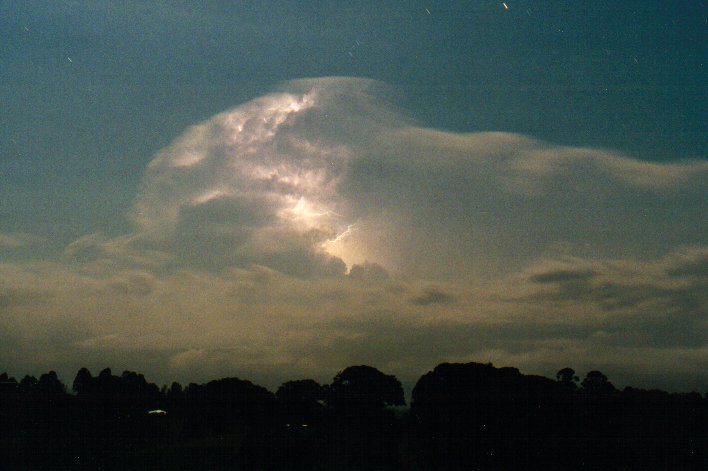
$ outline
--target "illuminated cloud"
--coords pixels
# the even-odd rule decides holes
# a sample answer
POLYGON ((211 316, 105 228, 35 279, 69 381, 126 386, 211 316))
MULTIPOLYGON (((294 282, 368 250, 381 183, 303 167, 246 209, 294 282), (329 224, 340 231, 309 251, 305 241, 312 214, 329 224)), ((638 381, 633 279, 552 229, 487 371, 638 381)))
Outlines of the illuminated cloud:
POLYGON ((519 269, 537 257, 558 252, 586 256, 659 256, 675 245, 702 243, 706 225, 698 221, 708 168, 705 162, 662 164, 641 162, 607 151, 557 146, 511 133, 457 134, 415 127, 389 103, 389 91, 383 84, 363 79, 329 78, 289 82, 279 92, 259 98, 190 128, 149 164, 132 216, 136 230, 129 242, 131 250, 150 248, 171 258, 172 264, 210 269, 257 264, 292 274, 340 275, 356 264, 375 263, 393 273, 429 278, 492 275, 519 269))
POLYGON ((551 375, 560 367, 604 368, 618 384, 660 372, 675 384, 705 384, 707 344, 705 204, 708 164, 697 161, 674 164, 645 163, 610 151, 560 146, 516 134, 491 132, 461 134, 421 128, 391 105, 390 90, 375 81, 331 77, 287 83, 276 93, 258 98, 194 126, 157 155, 148 167, 131 213, 132 226, 122 238, 88 234, 66 247, 63 262, 0 263, 0 327, 8 340, 0 345, 0 356, 26 368, 58 368, 56 361, 75 371, 80 366, 144 369, 166 379, 194 380, 237 374, 272 386, 282 380, 313 375, 323 381, 346 365, 369 363, 412 381, 440 361, 491 361, 551 375))

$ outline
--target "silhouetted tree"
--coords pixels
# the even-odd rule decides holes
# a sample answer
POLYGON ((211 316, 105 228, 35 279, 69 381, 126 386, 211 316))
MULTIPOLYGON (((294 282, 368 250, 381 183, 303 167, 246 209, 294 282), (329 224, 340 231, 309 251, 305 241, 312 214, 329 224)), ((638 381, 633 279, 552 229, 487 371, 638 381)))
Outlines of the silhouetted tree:
POLYGON ((170 387, 166 390, 165 395, 168 400, 173 401, 177 401, 182 399, 184 395, 183 389, 180 383, 176 382, 173 382, 170 387))
POLYGON ((53 370, 41 375, 36 386, 38 392, 48 396, 58 396, 66 394, 66 387, 59 379, 56 373, 53 370))
POLYGON ((26 394, 34 392, 37 388, 38 380, 34 376, 26 375, 22 379, 19 384, 19 388, 21 393, 26 394))
POLYGON ((579 380, 578 376, 575 375, 575 371, 571 368, 567 367, 560 370, 556 373, 556 379, 565 389, 573 391, 577 390, 578 387, 577 383, 579 380))
POLYGON ((131 371, 124 371, 117 382, 120 394, 124 399, 128 400, 134 405, 138 405, 145 406, 147 403, 157 401, 160 395, 159 388, 155 384, 146 382, 144 375, 131 371))
POLYGON ((572 415, 564 410, 560 411, 555 406, 572 393, 564 389, 558 382, 539 376, 521 374, 518 369, 509 367, 496 368, 489 364, 469 363, 465 364, 442 364, 420 378, 412 391, 411 412, 418 421, 418 444, 413 451, 422 455, 423 467, 466 469, 478 467, 484 469, 513 469, 528 465, 531 454, 542 456, 546 463, 554 458, 551 448, 557 441, 552 431, 555 424, 572 415))
POLYGON ((110 367, 105 367, 99 374, 97 378, 100 379, 106 380, 112 377, 112 371, 110 367))
POLYGON ((315 381, 311 379, 305 379, 303 380, 289 381, 281 385, 276 392, 276 399, 279 405, 284 420, 289 423, 292 422, 310 424, 318 419, 324 409, 323 402, 325 398, 325 388, 315 381))
POLYGON ((0 395, 13 394, 17 392, 18 383, 14 377, 9 377, 7 373, 3 372, 0 376, 0 395))
POLYGON ((3 372, 0 376, 0 385, 2 385, 5 387, 11 387, 13 388, 17 386, 17 382, 15 378, 13 377, 8 376, 7 372, 3 372))
POLYGON ((329 461, 324 465, 324 469, 395 469, 398 458, 397 444, 398 430, 394 411, 385 407, 405 405, 402 386, 395 376, 385 374, 373 367, 362 365, 348 367, 335 376, 327 392, 328 415, 331 426, 329 448, 334 451, 329 457, 329 461))
POLYGON ((581 384, 582 388, 587 394, 594 395, 608 395, 617 392, 617 391, 613 384, 609 382, 607 376, 596 370, 594 370, 587 373, 581 384))
POLYGON ((324 388, 318 383, 311 379, 289 381, 282 384, 278 389, 276 393, 276 399, 283 404, 289 405, 312 404, 324 399, 324 388))
POLYGON ((79 395, 87 393, 91 391, 94 381, 94 379, 88 369, 83 366, 77 373, 74 380, 72 384, 72 389, 75 393, 79 395))
POLYGON ((254 430, 262 430, 264 425, 269 422, 270 416, 274 411, 275 396, 268 390, 249 381, 231 377, 211 381, 205 385, 191 384, 184 390, 184 397, 190 429, 206 434, 215 433, 231 432, 245 427, 254 430))
POLYGON ((337 374, 329 388, 328 403, 335 407, 351 405, 366 406, 381 408, 386 405, 393 406, 400 406, 405 405, 404 393, 401 384, 395 376, 385 374, 370 366, 362 365, 349 367, 337 374))
POLYGON ((556 373, 556 380, 562 383, 573 383, 579 381, 579 377, 575 375, 576 371, 569 367, 567 367, 560 370, 556 373))
POLYGON ((112 374, 111 368, 104 368, 99 374, 92 383, 96 386, 92 393, 98 394, 104 397, 111 397, 116 398, 120 396, 121 388, 120 378, 112 374))

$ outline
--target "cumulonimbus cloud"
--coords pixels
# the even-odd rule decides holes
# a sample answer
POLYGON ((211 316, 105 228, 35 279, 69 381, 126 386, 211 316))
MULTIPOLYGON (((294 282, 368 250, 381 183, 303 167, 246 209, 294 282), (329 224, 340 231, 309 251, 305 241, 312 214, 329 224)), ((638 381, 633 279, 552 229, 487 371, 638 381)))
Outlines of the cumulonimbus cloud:
POLYGON ((191 128, 155 156, 147 168, 130 217, 133 224, 122 238, 87 235, 66 247, 66 263, 0 264, 0 302, 6 313, 0 326, 14 342, 13 359, 41 364, 47 357, 139 359, 139 352, 150 352, 152 369, 166 376, 186 371, 199 362, 201 372, 266 371, 282 379, 285 368, 293 374, 312 375, 367 361, 412 379, 439 361, 490 360, 546 373, 574 361, 577 367, 607 366, 621 372, 651 372, 681 358, 681 378, 705 378, 706 337, 705 274, 707 162, 695 161, 665 164, 643 162, 611 151, 560 146, 517 134, 494 132, 454 133, 424 128, 396 108, 386 85, 364 79, 326 78, 285 83, 278 91, 229 110, 191 128), (37 353, 15 348, 34 336, 37 353))
POLYGON ((215 269, 256 264, 293 274, 341 275, 355 264, 375 263, 394 273, 428 278, 491 275, 518 269, 535 258, 558 252, 583 256, 613 256, 656 257, 679 245, 705 243, 706 226, 702 216, 708 164, 701 162, 662 164, 642 162, 608 151, 557 146, 516 134, 492 132, 460 134, 417 127, 391 104, 386 86, 364 79, 329 78, 296 81, 282 85, 281 91, 257 99, 194 126, 156 156, 148 167, 132 215, 136 232, 127 239, 132 251, 160 253, 179 265, 215 269))

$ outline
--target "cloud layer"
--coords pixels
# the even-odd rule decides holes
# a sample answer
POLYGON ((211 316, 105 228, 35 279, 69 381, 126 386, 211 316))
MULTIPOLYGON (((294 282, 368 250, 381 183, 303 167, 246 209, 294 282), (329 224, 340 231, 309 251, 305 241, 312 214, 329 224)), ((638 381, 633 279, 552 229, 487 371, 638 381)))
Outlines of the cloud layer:
MULTIPOLYGON (((547 374, 571 363, 576 369, 603 368, 625 380, 654 378, 655 383, 691 387, 706 385, 708 366, 705 202, 708 165, 703 161, 664 165, 639 161, 605 150, 563 147, 510 133, 457 134, 419 127, 392 104, 393 93, 383 84, 363 79, 329 78, 288 82, 279 90, 197 124, 156 155, 147 169, 131 215, 132 228, 117 239, 91 233, 67 246, 63 263, 31 261, 0 264, 0 328, 5 339, 0 354, 19 369, 77 368, 83 363, 141 369, 166 379, 239 373, 269 383, 305 375, 329 375, 349 364, 370 363, 411 380, 442 360, 493 361, 547 374)), ((2 236, 5 249, 15 246, 14 237, 2 236)))

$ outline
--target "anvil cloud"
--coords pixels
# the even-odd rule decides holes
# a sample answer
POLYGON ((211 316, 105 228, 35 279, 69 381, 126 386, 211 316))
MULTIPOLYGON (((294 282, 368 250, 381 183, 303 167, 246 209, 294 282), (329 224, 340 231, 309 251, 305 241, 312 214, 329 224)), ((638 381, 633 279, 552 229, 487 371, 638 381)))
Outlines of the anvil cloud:
MULTIPOLYGON (((196 124, 156 155, 146 170, 123 237, 88 234, 67 246, 61 262, 26 260, 0 264, 1 355, 22 370, 111 366, 139 369, 165 379, 226 374, 246 376, 271 384, 304 375, 325 378, 348 364, 370 363, 410 381, 440 361, 477 360, 519 366, 530 372, 550 374, 563 367, 600 368, 618 382, 640 380, 684 388, 703 387, 708 381, 707 269, 705 206, 708 166, 703 160, 668 164, 642 162, 609 150, 561 146, 509 132, 453 133, 421 127, 393 104, 393 92, 383 83, 362 79, 332 77, 284 83, 279 90, 196 124)), ((1 237, 5 251, 18 245, 15 235, 1 237)))

